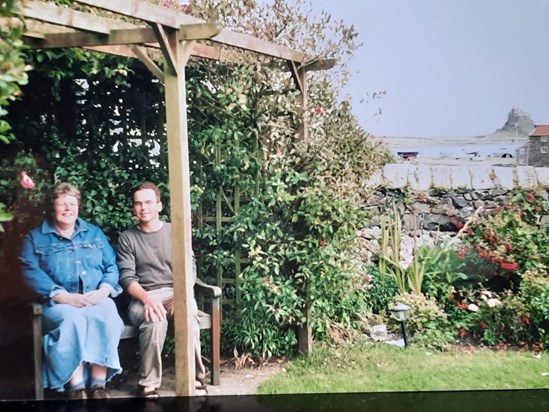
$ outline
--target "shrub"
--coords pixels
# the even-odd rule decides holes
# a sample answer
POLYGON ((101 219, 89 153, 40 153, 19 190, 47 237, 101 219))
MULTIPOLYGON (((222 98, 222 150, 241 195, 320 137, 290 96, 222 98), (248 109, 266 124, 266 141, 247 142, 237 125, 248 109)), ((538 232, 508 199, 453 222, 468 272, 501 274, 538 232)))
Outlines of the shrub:
POLYGON ((549 280, 546 267, 541 269, 528 271, 523 274, 521 285, 521 298, 525 305, 526 309, 529 314, 529 322, 531 325, 530 331, 532 334, 532 339, 537 340, 539 339, 545 348, 549 348, 549 280))
POLYGON ((406 323, 407 329, 411 335, 414 342, 423 346, 435 349, 442 349, 450 343, 453 339, 453 335, 450 331, 450 325, 447 320, 447 316, 434 299, 429 298, 422 294, 408 293, 400 293, 394 297, 393 304, 400 303, 410 306, 406 323))
POLYGON ((368 269, 368 274, 365 280, 367 281, 368 285, 367 289, 365 292, 367 304, 371 312, 375 314, 379 314, 386 311, 391 301, 398 292, 398 288, 394 276, 385 273, 379 272, 378 268, 374 266, 370 266, 368 269))
POLYGON ((547 247, 549 240, 548 232, 540 227, 539 223, 541 216, 549 214, 549 202, 533 192, 519 192, 513 196, 510 203, 495 214, 490 216, 479 216, 470 226, 469 234, 464 237, 464 246, 460 253, 466 263, 466 272, 477 275, 477 279, 470 277, 473 282, 481 282, 487 288, 500 292, 511 289, 518 292, 521 274, 547 264, 549 260, 549 251, 547 247))
POLYGON ((261 356, 289 354, 295 351, 296 329, 310 321, 315 339, 327 339, 332 325, 352 329, 361 327, 354 314, 368 312, 366 274, 364 265, 355 259, 355 234, 358 223, 362 221, 362 213, 348 201, 339 198, 328 189, 305 188, 291 194, 305 177, 296 177, 293 172, 272 182, 278 190, 266 190, 253 201, 243 207, 235 222, 242 230, 238 231, 248 263, 242 272, 240 281, 242 301, 225 318, 230 325, 226 337, 228 342, 233 342, 237 350, 261 356), (305 317, 309 310, 311 315, 310 320, 305 317), (294 178, 296 186, 290 183, 294 178))

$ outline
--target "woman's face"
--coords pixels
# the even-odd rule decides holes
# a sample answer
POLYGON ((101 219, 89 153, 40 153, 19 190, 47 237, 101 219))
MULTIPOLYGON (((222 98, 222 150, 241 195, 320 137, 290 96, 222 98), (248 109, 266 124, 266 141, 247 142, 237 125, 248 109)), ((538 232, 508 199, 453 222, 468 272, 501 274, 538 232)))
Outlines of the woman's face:
POLYGON ((65 226, 69 226, 74 225, 78 217, 78 200, 76 197, 69 194, 61 194, 54 202, 54 213, 53 215, 55 223, 61 224, 65 226))

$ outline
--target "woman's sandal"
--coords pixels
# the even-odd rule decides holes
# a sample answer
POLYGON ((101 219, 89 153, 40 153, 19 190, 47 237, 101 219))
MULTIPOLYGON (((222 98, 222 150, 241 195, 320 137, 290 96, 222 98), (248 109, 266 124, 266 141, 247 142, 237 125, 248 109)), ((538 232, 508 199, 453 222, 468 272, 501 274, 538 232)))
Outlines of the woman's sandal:
POLYGON ((159 395, 156 388, 154 388, 139 386, 139 397, 146 399, 155 400, 159 398, 159 395))

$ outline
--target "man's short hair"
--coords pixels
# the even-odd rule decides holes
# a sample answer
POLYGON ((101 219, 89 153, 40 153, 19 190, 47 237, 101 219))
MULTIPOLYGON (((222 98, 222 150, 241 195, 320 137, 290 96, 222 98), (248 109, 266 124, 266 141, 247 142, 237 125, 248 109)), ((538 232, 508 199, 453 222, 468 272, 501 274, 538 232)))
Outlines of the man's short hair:
POLYGON ((161 200, 161 194, 159 188, 154 184, 150 182, 145 182, 135 187, 132 193, 134 193, 138 191, 148 189, 153 190, 156 196, 157 201, 160 202, 161 200))

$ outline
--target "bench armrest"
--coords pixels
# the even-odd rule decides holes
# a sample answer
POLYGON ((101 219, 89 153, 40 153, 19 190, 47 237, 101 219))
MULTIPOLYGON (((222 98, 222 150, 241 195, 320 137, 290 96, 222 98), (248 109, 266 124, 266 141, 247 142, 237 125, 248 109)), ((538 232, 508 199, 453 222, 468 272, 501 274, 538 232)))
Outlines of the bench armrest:
POLYGON ((40 316, 42 313, 42 306, 40 303, 32 302, 30 304, 33 316, 40 316))
POLYGON ((205 283, 197 277, 194 287, 196 291, 197 292, 207 297, 213 298, 217 298, 221 297, 222 292, 220 287, 216 286, 212 286, 205 283))

